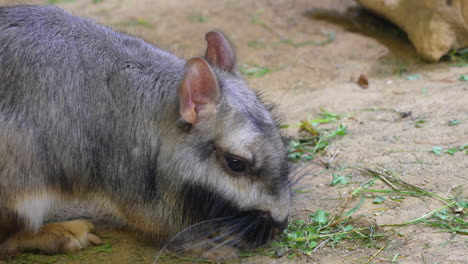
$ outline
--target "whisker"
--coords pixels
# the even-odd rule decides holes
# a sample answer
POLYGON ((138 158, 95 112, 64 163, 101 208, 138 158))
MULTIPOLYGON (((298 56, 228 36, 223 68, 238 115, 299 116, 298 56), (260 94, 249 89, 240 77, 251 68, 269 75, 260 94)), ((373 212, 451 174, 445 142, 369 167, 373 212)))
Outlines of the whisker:
MULTIPOLYGON (((162 251, 167 248, 171 247, 170 251, 174 254, 177 255, 190 249, 208 247, 211 242, 215 242, 221 246, 231 243, 233 245, 232 241, 239 242, 242 237, 240 234, 238 240, 230 239, 225 239, 228 237, 242 230, 248 222, 248 219, 230 217, 225 218, 213 219, 198 223, 185 229, 172 238, 159 253, 157 257, 159 257, 162 251), (193 237, 201 234, 207 234, 207 237, 203 239, 195 238, 193 237), (222 230, 222 233, 214 237, 208 237, 211 234, 219 232, 222 230), (172 247, 171 244, 176 244, 176 247, 172 247), (192 234, 188 231, 193 231, 193 234, 192 234), (216 242, 217 241, 222 241, 222 243, 216 242), (229 226, 229 228, 225 227, 229 226)), ((205 250, 206 253, 214 249, 205 250)), ((250 228, 251 222, 247 228, 250 228)))
MULTIPOLYGON (((213 240, 218 240, 221 238, 229 237, 228 238, 221 242, 216 243, 216 246, 211 247, 210 249, 206 249, 204 253, 209 253, 217 250, 227 245, 228 246, 233 248, 237 247, 239 243, 243 240, 245 233, 249 231, 251 227, 257 224, 260 222, 257 218, 256 221, 250 223, 246 226, 243 224, 240 225, 229 234, 224 233, 214 238, 208 239, 205 240, 197 244, 201 244, 209 242, 213 242, 213 240), (236 234, 233 236, 229 235, 232 233, 236 234), (234 232, 237 231, 240 229, 242 230, 239 232, 234 232)), ((243 220, 239 222, 244 222, 248 223, 250 219, 241 219, 243 220)))
POLYGON ((291 187, 298 183, 300 180, 306 176, 311 175, 309 172, 310 165, 305 165, 303 166, 299 166, 293 169, 293 170, 290 174, 289 178, 288 179, 288 187, 291 187))
MULTIPOLYGON (((219 240, 232 234, 238 231, 239 227, 236 227, 236 224, 232 223, 228 224, 234 226, 234 228, 224 229, 229 231, 227 232, 221 233, 221 234, 215 237, 211 238, 207 238, 204 240, 214 241, 219 240)), ((194 248, 198 245, 200 245, 204 243, 202 239, 201 242, 196 243, 198 244, 193 244, 193 241, 189 241, 189 242, 192 246, 194 248)), ((216 232, 216 228, 215 228, 211 226, 210 228, 215 230, 216 232)))
POLYGON ((236 234, 235 238, 239 239, 237 240, 239 241, 234 244, 233 245, 239 244, 238 243, 243 240, 241 239, 243 238, 245 233, 249 231, 251 227, 259 223, 261 221, 257 219, 255 221, 250 223, 248 226, 244 227, 242 231, 241 231, 237 234, 236 234))
POLYGON ((289 177, 293 179, 296 175, 300 174, 300 173, 307 167, 309 166, 295 166, 292 170, 291 172, 290 170, 290 175, 289 177))
POLYGON ((175 235, 167 242, 161 248, 158 253, 155 257, 155 259, 153 263, 156 263, 157 259, 161 256, 162 252, 167 249, 167 247, 177 239, 181 237, 188 232, 193 230, 195 228, 212 223, 215 223, 219 221, 225 221, 233 217, 221 217, 223 218, 219 218, 211 219, 199 222, 186 228, 175 235))
POLYGON ((307 173, 301 175, 297 174, 297 176, 295 175, 290 179, 288 181, 288 187, 290 187, 290 188, 294 186, 301 180, 305 177, 307 176, 311 176, 313 174, 307 173))
POLYGON ((196 257, 212 259, 228 259, 237 256, 237 249, 251 250, 261 245, 272 238, 274 232, 272 227, 274 223, 272 219, 265 219, 256 213, 247 213, 242 215, 218 218, 202 221, 186 228, 176 234, 165 243, 157 253, 153 263, 156 263, 165 250, 169 250, 170 254, 176 256, 185 253, 196 257))
MULTIPOLYGON (((272 240, 273 232, 274 232, 273 228, 270 228, 268 237, 268 241, 271 241, 272 240)), ((273 220, 270 220, 270 227, 273 223, 273 220)))
POLYGON ((251 246, 254 246, 259 245, 265 234, 265 233, 267 226, 265 225, 264 224, 261 232, 260 235, 256 237, 256 240, 254 245, 251 246))

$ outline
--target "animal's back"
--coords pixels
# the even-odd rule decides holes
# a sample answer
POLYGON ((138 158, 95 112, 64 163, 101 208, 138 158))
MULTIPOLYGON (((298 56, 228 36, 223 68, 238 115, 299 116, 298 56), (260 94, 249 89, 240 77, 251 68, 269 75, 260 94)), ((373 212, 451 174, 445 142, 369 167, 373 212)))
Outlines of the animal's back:
POLYGON ((75 98, 77 90, 83 95, 87 88, 92 87, 94 92, 115 72, 126 66, 132 66, 151 67, 154 72, 175 72, 180 71, 180 67, 173 66, 183 63, 173 55, 149 45, 140 39, 117 33, 90 20, 73 16, 54 6, 19 6, 17 7, 0 7, 0 77, 3 81, 0 85, 0 98, 3 109, 8 101, 17 106, 29 107, 38 103, 33 97, 39 98, 42 104, 45 100, 60 96, 53 93, 65 92, 67 98, 75 98))
POLYGON ((129 151, 122 142, 135 140, 136 130, 142 130, 141 120, 147 112, 157 110, 165 90, 170 90, 183 76, 183 61, 169 53, 158 49, 140 39, 115 32, 90 20, 73 16, 54 6, 19 6, 15 7, 0 7, 0 86, 0 154, 6 158, 0 160, 0 167, 9 168, 0 170, 0 197, 5 198, 17 188, 25 190, 29 187, 39 190, 41 186, 52 186, 62 191, 76 189, 80 186, 98 186, 104 188, 116 188, 120 182, 119 178, 106 179, 106 168, 123 161, 114 159, 129 151))
POLYGON ((15 118, 21 118, 33 123, 40 123, 39 114, 43 115, 48 113, 57 117, 63 113, 72 114, 80 104, 87 102, 81 98, 92 92, 86 90, 93 86, 95 94, 103 84, 104 79, 112 69, 113 62, 110 56, 112 45, 107 41, 102 41, 106 32, 104 28, 84 19, 70 16, 63 11, 52 6, 20 6, 18 7, 6 7, 0 8, 0 77, 0 110, 4 119, 15 118))

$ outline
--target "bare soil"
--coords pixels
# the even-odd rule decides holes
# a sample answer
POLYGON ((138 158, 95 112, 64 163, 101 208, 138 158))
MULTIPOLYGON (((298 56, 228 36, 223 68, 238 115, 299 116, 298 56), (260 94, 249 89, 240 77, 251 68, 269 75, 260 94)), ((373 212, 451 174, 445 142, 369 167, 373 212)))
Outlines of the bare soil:
MULTIPOLYGON (((185 58, 202 55, 205 47, 204 34, 211 29, 220 29, 228 35, 235 46, 240 64, 267 66, 271 71, 263 76, 247 78, 252 88, 263 92, 267 99, 277 104, 286 124, 298 124, 300 120, 319 116, 321 106, 331 112, 348 115, 340 121, 348 127, 349 134, 333 142, 322 160, 327 161, 333 154, 337 154, 328 170, 316 161, 302 164, 308 174, 297 186, 308 192, 295 195, 292 219, 303 217, 319 208, 329 212, 339 211, 354 184, 343 188, 330 185, 333 173, 344 167, 347 174, 353 174, 353 182, 362 182, 370 179, 359 171, 360 168, 390 169, 403 180, 444 197, 453 197, 456 189, 466 192, 468 177, 468 156, 463 152, 438 156, 429 151, 435 146, 447 148, 468 144, 468 82, 458 81, 459 76, 468 72, 468 67, 455 67, 450 61, 430 65, 419 59, 413 47, 399 30, 359 9, 353 0, 259 0, 212 0, 198 1, 126 0, 65 0, 58 5, 76 14, 90 17, 113 28, 142 37, 149 42, 185 58), (330 43, 298 45, 291 45, 307 41, 323 42, 332 31, 337 35, 330 43), (369 87, 365 90, 355 83, 362 73, 369 78, 369 87), (460 124, 450 127, 447 122, 454 119, 460 120, 460 124), (409 111, 411 115, 403 118, 399 113, 409 111), (408 80, 408 76, 419 75, 415 80, 408 80)), ((240 260, 244 263, 365 263, 376 254, 370 263, 392 263, 391 259, 398 253, 395 263, 468 263, 467 236, 444 233, 425 225, 416 225, 398 230, 401 235, 390 237, 386 248, 380 252, 378 248, 346 243, 320 249, 310 257, 287 258, 257 257, 240 260)), ((112 252, 97 252, 93 248, 79 254, 76 260, 63 256, 42 258, 35 256, 9 261, 14 263, 151 263, 157 249, 149 242, 134 234, 98 223, 97 233, 111 246, 112 252)), ((400 202, 390 201, 377 205, 367 202, 360 209, 368 222, 380 224, 393 224, 415 219, 444 205, 434 199, 422 198, 407 198, 400 202), (372 213, 372 209, 383 207, 389 209, 377 214, 372 213)), ((292 128, 285 132, 295 136, 298 129, 292 128)), ((373 189, 385 188, 379 181, 373 189)), ((355 206, 359 200, 352 200, 348 208, 355 206)), ((13 2, 1 0, 0 5, 13 2)), ((34 1, 41 4, 47 1, 34 1)))

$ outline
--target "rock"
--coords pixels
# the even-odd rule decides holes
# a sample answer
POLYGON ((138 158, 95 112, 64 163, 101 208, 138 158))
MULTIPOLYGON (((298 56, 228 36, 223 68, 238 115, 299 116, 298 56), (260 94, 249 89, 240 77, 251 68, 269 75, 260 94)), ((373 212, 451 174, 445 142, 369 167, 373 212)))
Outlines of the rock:
POLYGON ((433 62, 437 61, 445 54, 451 50, 463 48, 468 46, 468 0, 356 0, 361 5, 393 22, 404 30, 415 47, 417 51, 425 60, 433 62))

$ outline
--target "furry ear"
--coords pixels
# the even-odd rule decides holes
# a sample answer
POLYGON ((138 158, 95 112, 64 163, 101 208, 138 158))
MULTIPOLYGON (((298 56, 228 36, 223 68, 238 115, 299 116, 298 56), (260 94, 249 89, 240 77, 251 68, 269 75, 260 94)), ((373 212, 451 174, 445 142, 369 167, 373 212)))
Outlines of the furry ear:
POLYGON ((219 97, 220 91, 217 79, 213 71, 207 62, 202 58, 193 58, 188 60, 185 66, 185 72, 184 77, 178 91, 179 103, 179 111, 183 120, 193 125, 199 121, 201 111, 209 108, 214 107, 219 97))
POLYGON ((227 40, 222 33, 215 31, 211 31, 205 34, 205 38, 207 42, 207 48, 205 53, 205 57, 208 62, 212 65, 217 65, 221 70, 229 71, 233 70, 235 63, 236 57, 235 59, 235 54, 231 46, 227 40))

